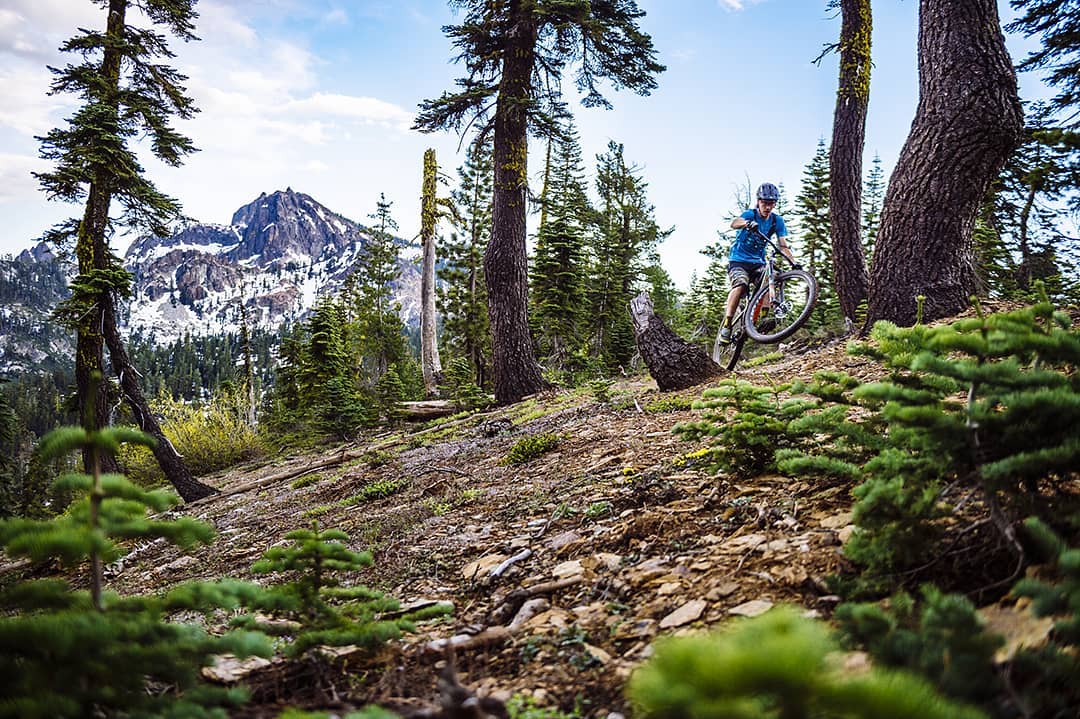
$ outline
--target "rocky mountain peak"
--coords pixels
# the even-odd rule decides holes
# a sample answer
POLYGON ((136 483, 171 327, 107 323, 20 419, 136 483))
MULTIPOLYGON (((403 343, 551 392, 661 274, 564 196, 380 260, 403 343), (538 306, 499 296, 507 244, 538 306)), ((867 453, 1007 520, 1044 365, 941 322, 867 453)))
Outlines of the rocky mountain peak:
POLYGON ((238 209, 232 217, 231 225, 238 233, 240 241, 231 258, 241 262, 260 255, 265 262, 286 258, 291 254, 320 259, 332 252, 340 252, 361 241, 363 231, 361 226, 328 209, 309 196, 287 189, 269 194, 263 193, 252 202, 238 209))

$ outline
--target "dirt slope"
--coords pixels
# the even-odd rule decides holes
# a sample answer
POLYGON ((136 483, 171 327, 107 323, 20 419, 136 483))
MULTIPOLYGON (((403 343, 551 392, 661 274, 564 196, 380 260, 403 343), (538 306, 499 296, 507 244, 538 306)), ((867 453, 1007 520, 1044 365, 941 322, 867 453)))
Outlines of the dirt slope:
MULTIPOLYGON (((841 569, 840 543, 851 527, 848 489, 771 476, 740 483, 704 472, 688 455, 705 445, 685 442, 671 432, 674 425, 697 417, 695 410, 661 411, 661 404, 696 399, 707 386, 662 395, 648 378, 616 384, 611 401, 602 404, 587 392, 548 394, 508 408, 377 436, 315 454, 244 467, 207 480, 225 492, 180 510, 217 527, 215 544, 186 556, 160 542, 138 547, 110 572, 112 586, 121 591, 142 591, 190 578, 249 577, 248 566, 292 529, 317 522, 348 531, 354 549, 372 549, 376 567, 352 579, 387 591, 403 601, 446 600, 455 604, 453 617, 429 624, 377 660, 353 658, 352 678, 316 693, 309 677, 265 679, 248 716, 275 716, 280 702, 327 709, 375 701, 407 711, 433 702, 436 667, 452 640, 460 681, 480 693, 500 697, 524 693, 540 704, 600 717, 625 708, 620 691, 631 670, 648 656, 653 638, 717 624, 734 615, 758 613, 774 603, 791 602, 825 614, 835 603, 822 578, 841 569), (560 437, 555 449, 523 464, 505 464, 506 453, 523 437, 549 433, 560 437)), ((739 371, 737 376, 761 384, 806 377, 823 365, 865 376, 875 367, 845 354, 842 343, 739 371)))

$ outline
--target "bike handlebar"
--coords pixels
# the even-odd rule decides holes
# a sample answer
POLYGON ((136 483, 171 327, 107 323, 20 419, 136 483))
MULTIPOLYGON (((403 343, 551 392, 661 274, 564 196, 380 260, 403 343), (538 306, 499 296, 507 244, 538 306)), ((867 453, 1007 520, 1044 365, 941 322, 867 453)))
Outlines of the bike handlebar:
POLYGON ((772 241, 770 237, 761 232, 758 226, 751 228, 747 226, 745 228, 749 232, 753 232, 774 249, 774 256, 779 255, 785 259, 793 268, 801 269, 800 264, 790 259, 783 253, 778 245, 772 241))

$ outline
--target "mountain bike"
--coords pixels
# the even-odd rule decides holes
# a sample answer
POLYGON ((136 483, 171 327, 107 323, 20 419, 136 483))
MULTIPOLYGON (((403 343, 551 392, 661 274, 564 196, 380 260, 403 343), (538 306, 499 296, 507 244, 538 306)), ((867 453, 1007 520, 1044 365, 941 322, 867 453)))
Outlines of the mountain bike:
POLYGON ((758 283, 744 289, 732 322, 732 334, 730 343, 721 343, 718 330, 711 359, 729 370, 733 370, 742 352, 747 339, 766 344, 780 342, 795 333, 809 318, 818 297, 818 283, 811 274, 786 258, 772 240, 756 229, 752 230, 774 250, 772 256, 767 262, 758 283), (781 257, 793 266, 782 272, 777 261, 781 257))

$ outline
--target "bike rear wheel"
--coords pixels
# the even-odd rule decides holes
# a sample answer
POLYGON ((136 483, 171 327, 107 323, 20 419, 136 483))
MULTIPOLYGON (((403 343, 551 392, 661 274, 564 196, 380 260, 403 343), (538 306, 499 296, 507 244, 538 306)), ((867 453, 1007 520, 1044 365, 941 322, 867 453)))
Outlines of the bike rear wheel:
POLYGON ((774 296, 770 297, 770 287, 764 283, 750 300, 749 308, 744 317, 745 333, 752 339, 761 343, 776 343, 794 334, 809 318, 818 297, 818 287, 815 278, 804 270, 791 270, 774 276, 772 284, 774 296))

